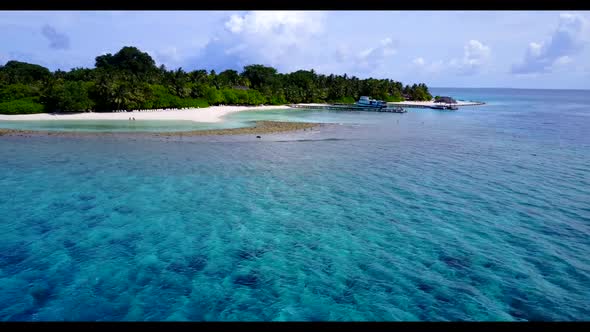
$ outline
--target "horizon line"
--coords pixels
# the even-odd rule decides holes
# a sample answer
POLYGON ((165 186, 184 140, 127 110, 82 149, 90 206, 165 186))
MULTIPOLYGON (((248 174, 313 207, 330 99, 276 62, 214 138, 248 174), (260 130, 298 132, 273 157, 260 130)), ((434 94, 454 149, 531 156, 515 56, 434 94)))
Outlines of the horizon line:
POLYGON ((514 87, 457 87, 445 86, 447 87, 439 86, 430 86, 429 89, 501 89, 522 90, 565 90, 586 91, 590 91, 590 88, 536 88, 530 88, 522 87, 524 88, 514 87))

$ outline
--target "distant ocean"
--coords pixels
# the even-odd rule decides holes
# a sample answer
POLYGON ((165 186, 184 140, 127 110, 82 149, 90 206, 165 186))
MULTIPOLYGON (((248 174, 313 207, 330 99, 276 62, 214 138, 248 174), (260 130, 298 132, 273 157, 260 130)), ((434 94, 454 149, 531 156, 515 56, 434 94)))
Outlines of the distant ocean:
POLYGON ((256 137, 135 138, 111 136, 81 137, 0 137, 0 319, 10 321, 81 320, 100 321, 144 320, 239 321, 439 321, 590 320, 590 91, 485 89, 433 89, 433 95, 450 95, 458 99, 485 101, 488 105, 463 108, 456 112, 410 109, 406 114, 303 111, 256 111, 231 114, 225 125, 234 126, 262 119, 333 123, 313 131, 256 137))

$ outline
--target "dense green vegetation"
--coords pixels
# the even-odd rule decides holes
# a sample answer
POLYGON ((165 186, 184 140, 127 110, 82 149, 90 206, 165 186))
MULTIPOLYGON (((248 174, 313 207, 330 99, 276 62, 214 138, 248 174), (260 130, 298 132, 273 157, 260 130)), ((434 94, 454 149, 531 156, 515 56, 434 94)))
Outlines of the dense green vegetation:
POLYGON ((19 99, 11 101, 5 102, 0 102, 0 114, 23 114, 42 113, 44 110, 44 106, 38 102, 33 99, 28 98, 22 98, 24 99, 19 99))
POLYGON ((361 79, 344 75, 318 75, 312 70, 301 70, 286 74, 278 73, 275 68, 259 65, 247 65, 240 74, 234 70, 226 70, 218 74, 214 71, 198 70, 186 72, 181 69, 168 70, 163 66, 157 67, 150 55, 132 47, 124 47, 118 53, 98 56, 95 60, 95 69, 75 68, 67 72, 59 71, 51 72, 42 66, 15 61, 10 61, 0 68, 0 113, 7 114, 50 112, 107 111, 111 110, 196 107, 222 104, 247 105, 322 102, 353 103, 362 95, 388 101, 415 100, 429 100, 433 98, 424 84, 404 86, 400 82, 384 79, 361 79))

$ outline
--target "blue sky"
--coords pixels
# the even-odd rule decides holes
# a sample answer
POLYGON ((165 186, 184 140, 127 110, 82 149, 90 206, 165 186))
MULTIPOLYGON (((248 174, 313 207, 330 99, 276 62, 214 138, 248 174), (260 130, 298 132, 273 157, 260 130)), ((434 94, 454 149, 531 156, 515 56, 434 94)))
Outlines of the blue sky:
POLYGON ((68 70, 73 67, 93 67, 96 55, 117 52, 122 46, 135 46, 151 54, 159 65, 164 64, 167 68, 200 69, 241 69, 244 65, 258 63, 274 66, 282 72, 304 69, 314 69, 320 73, 350 74, 360 77, 392 78, 406 83, 423 82, 434 87, 494 87, 590 89, 590 12, 520 11, 332 11, 285 12, 275 11, 163 11, 114 11, 20 12, 0 12, 0 63, 15 60, 37 63, 52 69, 68 70))

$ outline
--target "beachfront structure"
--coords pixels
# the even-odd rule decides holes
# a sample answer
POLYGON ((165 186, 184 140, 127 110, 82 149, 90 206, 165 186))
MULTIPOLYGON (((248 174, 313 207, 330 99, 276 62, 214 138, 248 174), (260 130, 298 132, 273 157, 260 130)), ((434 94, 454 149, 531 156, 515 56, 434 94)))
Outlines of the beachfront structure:
POLYGON ((435 96, 434 105, 430 107, 433 109, 448 110, 458 110, 457 104, 456 100, 452 98, 447 96, 443 96, 441 97, 437 96, 436 98, 435 96))

